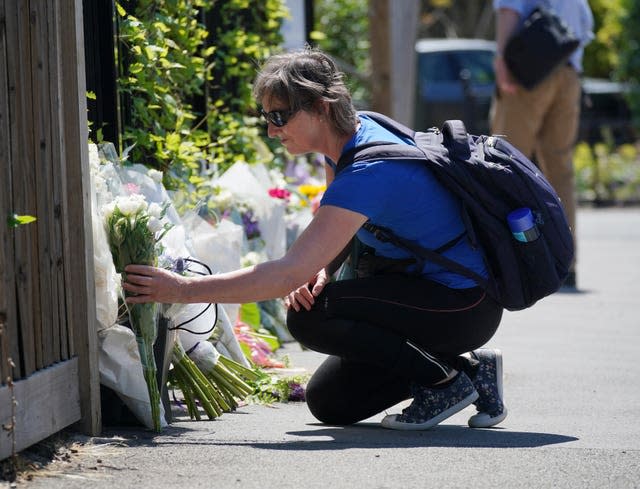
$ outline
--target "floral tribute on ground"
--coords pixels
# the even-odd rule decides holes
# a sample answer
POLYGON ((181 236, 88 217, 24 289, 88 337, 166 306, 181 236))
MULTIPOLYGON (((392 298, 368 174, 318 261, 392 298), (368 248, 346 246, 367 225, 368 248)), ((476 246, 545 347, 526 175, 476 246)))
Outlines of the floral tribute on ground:
POLYGON ((307 375, 290 367, 288 359, 275 357, 282 344, 294 341, 287 329, 284 305, 280 299, 248 304, 145 304, 127 305, 121 285, 124 268, 129 263, 156 265, 184 274, 220 273, 280 257, 310 220, 324 188, 317 180, 304 177, 298 170, 294 178, 260 166, 239 162, 222 175, 206 182, 210 189, 208 200, 196 206, 185 206, 183 198, 164 189, 162 173, 139 164, 128 164, 125 155, 119 157, 110 143, 90 146, 96 292, 101 383, 114 391, 142 424, 158 432, 170 421, 173 412, 196 420, 216 418, 247 403, 304 401, 307 375), (166 339, 164 361, 159 360, 156 342, 159 324, 166 339))

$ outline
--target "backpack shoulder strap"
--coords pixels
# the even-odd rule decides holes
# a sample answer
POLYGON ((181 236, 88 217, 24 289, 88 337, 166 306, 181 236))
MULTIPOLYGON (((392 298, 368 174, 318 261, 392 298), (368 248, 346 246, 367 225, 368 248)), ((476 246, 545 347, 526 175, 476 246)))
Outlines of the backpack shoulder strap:
POLYGON ((379 240, 385 242, 390 242, 399 247, 408 251, 417 257, 437 264, 449 270, 473 280, 484 289, 490 289, 489 283, 485 278, 468 268, 455 261, 448 258, 443 255, 444 252, 455 245, 467 235, 466 230, 462 233, 436 249, 431 249, 425 248, 413 242, 399 236, 384 227, 376 226, 368 221, 362 226, 368 231, 372 233, 379 240))
POLYGON ((469 143, 469 137, 464 123, 460 120, 446 120, 443 126, 443 143, 456 157, 463 159, 468 159, 471 155, 471 149, 469 143))
POLYGON ((373 141, 353 148, 343 153, 337 163, 337 174, 347 166, 353 163, 365 161, 386 160, 419 160, 424 161, 426 157, 424 152, 420 148, 406 144, 378 141, 373 141))
POLYGON ((386 115, 371 111, 358 111, 358 115, 364 115, 370 118, 392 133, 412 139, 415 139, 415 131, 387 116, 386 115))

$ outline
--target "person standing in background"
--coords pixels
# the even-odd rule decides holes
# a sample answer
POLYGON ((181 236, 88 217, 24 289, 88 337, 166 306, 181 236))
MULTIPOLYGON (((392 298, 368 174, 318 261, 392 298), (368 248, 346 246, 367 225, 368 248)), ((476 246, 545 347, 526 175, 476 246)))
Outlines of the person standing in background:
MULTIPOLYGON (((576 200, 574 180, 573 153, 578 131, 580 111, 582 60, 585 46, 593 37, 593 15, 586 0, 493 0, 493 6, 496 13, 496 36, 497 50, 494 62, 496 81, 496 90, 491 109, 491 130, 493 134, 503 135, 524 154, 530 158, 535 157, 536 163, 559 195, 576 241, 576 200), (567 64, 557 69, 539 84, 529 90, 518 84, 508 68, 503 56, 504 50, 509 40, 521 27, 524 20, 537 6, 545 6, 551 9, 568 25, 580 42, 579 47, 573 52, 567 64)), ((576 259, 565 282, 565 286, 575 288, 577 284, 576 277, 576 259)))

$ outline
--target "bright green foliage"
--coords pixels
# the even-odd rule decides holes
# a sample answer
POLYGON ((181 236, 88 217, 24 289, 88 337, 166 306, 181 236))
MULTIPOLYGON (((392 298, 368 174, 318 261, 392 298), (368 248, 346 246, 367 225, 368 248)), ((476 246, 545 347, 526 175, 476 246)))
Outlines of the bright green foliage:
POLYGON ((586 47, 584 61, 584 68, 586 76, 609 78, 627 83, 631 89, 628 96, 636 128, 640 128, 640 59, 637 54, 640 47, 640 0, 590 0, 595 22, 595 39, 586 47))
POLYGON ((622 4, 622 8, 620 19, 622 27, 618 43, 619 62, 615 72, 616 78, 629 84, 630 90, 628 97, 633 116, 634 126, 640 130, 640 58, 638 54, 640 51, 640 2, 637 0, 619 0, 622 4))
POLYGON ((591 146, 583 142, 578 144, 574 156, 574 162, 576 173, 576 186, 578 194, 580 200, 598 203, 640 202, 640 156, 634 145, 626 144, 616 147, 611 137, 607 137, 605 141, 591 146))
POLYGON ((288 13, 282 0, 266 0, 259 2, 250 2, 246 0, 217 0, 206 16, 210 36, 209 43, 215 47, 207 59, 210 72, 208 87, 210 100, 207 122, 213 138, 211 151, 214 163, 222 170, 239 160, 254 162, 264 161, 272 155, 261 141, 264 131, 258 120, 249 114, 256 114, 251 84, 259 68, 259 64, 276 50, 283 40, 279 29, 284 18, 288 13))
POLYGON ((588 76, 596 77, 611 78, 613 68, 618 64, 618 52, 616 46, 622 30, 621 17, 623 0, 592 0, 589 2, 593 13, 594 19, 594 31, 595 37, 587 46, 585 50, 584 63, 584 69, 588 76))
POLYGON ((263 161, 271 156, 262 141, 262 133, 255 115, 255 104, 251 96, 251 85, 258 65, 281 41, 279 31, 282 18, 286 15, 282 0, 269 0, 254 4, 244 0, 139 0, 129 3, 131 11, 126 11, 121 4, 117 5, 120 41, 121 74, 119 79, 124 125, 124 146, 134 145, 129 160, 164 171, 165 185, 171 189, 183 189, 196 202, 198 192, 193 192, 208 174, 224 170, 240 159, 249 162, 263 161))
POLYGON ((315 0, 314 5, 314 31, 311 36, 318 47, 331 55, 340 63, 340 68, 347 74, 347 81, 352 93, 355 105, 365 105, 370 97, 370 88, 368 83, 370 71, 368 0, 315 0))
POLYGON ((124 96, 122 106, 125 123, 123 139, 125 145, 136 144, 129 156, 132 161, 142 163, 164 172, 168 186, 177 186, 179 180, 186 180, 198 174, 199 162, 207 159, 206 151, 211 139, 204 129, 194 129, 202 115, 197 114, 189 102, 194 96, 203 94, 205 77, 205 60, 202 54, 203 43, 208 33, 198 21, 198 7, 202 7, 205 2, 193 0, 171 1, 139 0, 134 11, 126 13, 119 7, 120 33, 121 75, 119 79, 119 90, 124 96))

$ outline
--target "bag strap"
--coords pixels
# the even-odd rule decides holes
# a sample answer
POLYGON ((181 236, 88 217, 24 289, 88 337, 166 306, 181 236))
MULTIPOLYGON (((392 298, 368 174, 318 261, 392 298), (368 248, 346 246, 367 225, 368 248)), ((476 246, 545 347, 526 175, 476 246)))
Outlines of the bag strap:
POLYGON ((465 160, 471 157, 471 149, 466 128, 464 124, 461 120, 447 120, 443 126, 443 143, 455 156, 465 160))
POLYGON ((410 252, 415 256, 435 263, 449 270, 471 279, 484 289, 489 289, 489 282, 485 278, 457 262, 446 257, 441 254, 448 249, 454 246, 467 233, 465 231, 440 247, 434 250, 426 248, 404 238, 398 236, 386 228, 377 226, 368 222, 362 226, 373 234, 379 240, 385 242, 389 242, 410 252))
POLYGON ((350 149, 341 155, 336 166, 336 175, 346 167, 356 162, 382 160, 412 160, 425 161, 427 157, 423 151, 418 147, 405 144, 381 141, 373 141, 350 149))
POLYGON ((402 136, 414 140, 416 132, 408 127, 381 113, 370 111, 358 111, 358 115, 364 115, 370 118, 394 134, 402 136))

